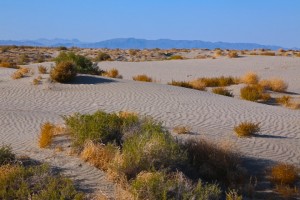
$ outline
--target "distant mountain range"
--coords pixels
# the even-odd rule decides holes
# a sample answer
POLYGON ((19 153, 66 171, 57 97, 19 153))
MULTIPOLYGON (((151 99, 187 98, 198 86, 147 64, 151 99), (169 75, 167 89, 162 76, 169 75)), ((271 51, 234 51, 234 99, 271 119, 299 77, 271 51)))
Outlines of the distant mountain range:
POLYGON ((152 40, 129 38, 119 38, 97 42, 82 42, 76 39, 69 40, 67 39, 48 39, 26 40, 0 40, 0 45, 34 46, 49 47, 56 47, 60 46, 71 47, 94 48, 109 48, 113 49, 117 48, 124 49, 147 49, 158 48, 162 49, 179 48, 186 48, 190 49, 192 48, 213 49, 217 48, 226 49, 235 49, 239 50, 248 49, 269 49, 276 50, 283 47, 271 45, 264 45, 253 43, 239 43, 217 42, 209 42, 197 40, 176 40, 164 39, 152 40))

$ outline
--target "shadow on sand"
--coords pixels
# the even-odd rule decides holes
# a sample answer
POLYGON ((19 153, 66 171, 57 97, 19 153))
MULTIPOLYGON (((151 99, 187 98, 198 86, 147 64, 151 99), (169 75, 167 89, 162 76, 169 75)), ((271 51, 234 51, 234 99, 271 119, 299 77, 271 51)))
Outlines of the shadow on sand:
POLYGON ((73 81, 68 84, 100 84, 107 83, 118 82, 115 80, 99 76, 85 75, 77 75, 73 81))

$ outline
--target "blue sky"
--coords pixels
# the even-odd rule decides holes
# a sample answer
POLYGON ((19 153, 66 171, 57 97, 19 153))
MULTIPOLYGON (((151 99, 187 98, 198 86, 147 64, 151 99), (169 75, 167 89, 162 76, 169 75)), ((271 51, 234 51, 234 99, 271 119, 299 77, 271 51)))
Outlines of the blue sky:
POLYGON ((162 38, 213 41, 236 42, 250 42, 263 44, 278 45, 286 47, 300 47, 300 0, 185 0, 94 0, 0 0, 0 40, 12 39, 17 40, 21 39, 56 38, 77 39, 88 42, 98 41, 115 38, 131 37, 149 39, 158 39, 162 38))

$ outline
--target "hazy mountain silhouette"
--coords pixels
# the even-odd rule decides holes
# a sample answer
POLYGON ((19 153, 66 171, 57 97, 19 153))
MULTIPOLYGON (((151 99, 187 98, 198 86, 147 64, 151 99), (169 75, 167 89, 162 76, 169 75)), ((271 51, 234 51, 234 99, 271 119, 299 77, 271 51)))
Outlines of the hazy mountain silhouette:
POLYGON ((26 40, 0 40, 0 45, 15 45, 19 46, 23 45, 30 46, 41 46, 54 47, 61 46, 72 47, 99 48, 110 48, 131 49, 159 48, 163 49, 178 48, 198 48, 213 49, 217 48, 226 49, 250 49, 262 49, 260 48, 276 50, 283 47, 272 45, 264 45, 253 43, 239 43, 217 42, 209 42, 197 40, 176 40, 164 39, 152 40, 129 38, 119 38, 97 42, 82 42, 76 39, 69 40, 67 39, 48 39, 26 40))

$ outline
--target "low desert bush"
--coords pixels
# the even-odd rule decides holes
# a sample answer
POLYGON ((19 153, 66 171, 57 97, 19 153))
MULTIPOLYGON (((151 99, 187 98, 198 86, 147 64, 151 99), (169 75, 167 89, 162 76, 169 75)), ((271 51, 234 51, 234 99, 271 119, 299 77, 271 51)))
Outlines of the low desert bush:
POLYGON ((189 83, 193 89, 204 91, 206 90, 206 85, 202 80, 196 79, 197 80, 193 80, 189 82, 189 83))
POLYGON ((39 67, 38 65, 38 70, 40 74, 46 74, 47 72, 47 68, 41 65, 39 67))
POLYGON ((269 86, 272 91, 279 92, 285 92, 288 87, 288 84, 281 79, 277 78, 273 78, 269 80, 269 86))
POLYGON ((74 64, 76 72, 84 74, 89 74, 98 75, 102 73, 102 72, 98 67, 97 65, 92 63, 89 59, 85 57, 80 55, 76 55, 75 53, 71 52, 62 52, 54 59, 57 65, 58 65, 62 62, 71 62, 74 64))
POLYGON ((177 134, 189 134, 191 132, 191 128, 187 126, 176 126, 173 128, 173 132, 177 134))
POLYGON ((17 64, 13 62, 3 61, 0 63, 0 67, 9 68, 13 68, 18 69, 17 65, 15 65, 17 64))
POLYGON ((219 57, 223 55, 223 51, 219 49, 218 49, 214 51, 214 55, 215 57, 219 57))
POLYGON ((169 56, 169 60, 183 60, 184 59, 183 56, 179 55, 174 55, 170 57, 169 56))
POLYGON ((238 52, 236 51, 229 51, 228 53, 228 57, 231 58, 235 58, 239 57, 238 52))
POLYGON ((61 62, 54 67, 50 72, 50 78, 54 81, 62 83, 66 83, 71 81, 76 77, 77 73, 76 68, 73 62, 65 61, 67 62, 61 62))
POLYGON ((27 167, 16 165, 4 165, 0 167, 0 199, 31 199, 35 200, 42 199, 83 199, 84 197, 82 193, 77 192, 71 180, 58 175, 53 174, 48 166, 46 165, 31 166, 27 167))
POLYGON ((257 101, 261 99, 262 99, 263 91, 264 91, 262 87, 257 85, 248 85, 250 86, 246 86, 240 89, 240 94, 241 98, 249 101, 257 101))
POLYGON ((214 88, 212 91, 213 93, 226 96, 231 97, 233 97, 233 95, 230 91, 225 88, 221 87, 217 87, 219 88, 214 88))
POLYGON ((81 158, 86 161, 92 164, 96 167, 102 170, 107 171, 109 168, 109 166, 114 158, 119 149, 116 145, 110 144, 104 145, 106 144, 101 144, 95 143, 89 140, 85 142, 83 149, 81 153, 81 158))
POLYGON ((277 184, 275 188, 275 191, 281 195, 284 199, 297 199, 295 198, 299 197, 300 193, 300 188, 296 186, 291 186, 287 185, 277 184))
POLYGON ((39 142, 39 147, 42 148, 46 148, 50 146, 52 142, 54 134, 54 131, 55 125, 51 123, 47 122, 43 124, 42 124, 40 133, 39 142))
POLYGON ((11 75, 11 78, 14 79, 19 79, 25 77, 27 75, 29 75, 30 71, 30 69, 28 68, 22 67, 20 68, 11 75))
POLYGON ((95 61, 99 61, 97 62, 104 61, 110 61, 111 60, 111 56, 108 54, 103 52, 99 52, 95 59, 95 61))
POLYGON ((103 73, 103 75, 111 78, 122 78, 122 76, 120 75, 118 70, 114 68, 112 69, 107 71, 103 73))
POLYGON ((153 81, 152 78, 144 74, 140 75, 137 75, 132 77, 133 80, 137 81, 148 82, 152 82, 153 81))
POLYGON ((73 137, 73 144, 78 147, 82 147, 87 140, 91 140, 97 143, 104 143, 104 144, 116 142, 116 143, 120 144, 122 135, 121 130, 122 132, 122 126, 123 120, 117 114, 113 113, 112 114, 101 111, 98 111, 93 114, 82 114, 76 113, 73 115, 64 117, 65 123, 70 132, 73 137))
POLYGON ((298 172, 296 167, 292 165, 285 163, 281 163, 272 167, 271 172, 271 181, 276 184, 285 185, 291 185, 295 183, 299 177, 298 176, 298 172))
POLYGON ((243 77, 242 75, 241 82, 242 82, 246 84, 256 84, 258 83, 260 78, 259 77, 256 73, 252 72, 247 72, 243 77))
POLYGON ((260 55, 267 56, 275 56, 276 55, 275 52, 265 51, 267 52, 261 52, 260 55))
POLYGON ((206 77, 202 78, 198 78, 197 80, 202 82, 204 83, 206 87, 222 87, 232 85, 240 83, 239 82, 238 78, 236 78, 229 76, 228 77, 224 76, 219 76, 221 77, 214 77, 210 78, 206 77))
POLYGON ((245 180, 246 171, 240 166, 241 160, 240 155, 232 151, 229 146, 226 147, 225 145, 221 146, 203 139, 190 139, 183 143, 182 144, 182 148, 186 150, 188 159, 188 163, 191 171, 186 173, 193 177, 193 178, 198 177, 204 178, 205 180, 212 181, 222 181, 224 184, 229 185, 240 184, 244 182, 245 180))
POLYGON ((289 105, 290 107, 291 101, 291 96, 284 95, 284 96, 277 98, 276 97, 276 102, 280 104, 288 107, 289 105))
POLYGON ((34 80, 33 78, 32 84, 35 85, 39 85, 41 83, 40 79, 35 78, 34 80))
POLYGON ((194 184, 189 180, 181 173, 179 172, 171 174, 167 174, 163 172, 146 172, 142 171, 144 172, 139 173, 137 177, 131 184, 131 190, 134 195, 137 199, 160 199, 164 200, 171 199, 203 199, 215 200, 220 199, 221 195, 221 189, 215 184, 204 184, 199 180, 197 184, 194 184))
POLYGON ((245 122, 243 122, 238 125, 234 127, 234 130, 236 134, 240 137, 248 137, 253 136, 259 132, 260 130, 260 128, 259 123, 245 122))
POLYGON ((181 150, 179 145, 175 141, 173 137, 169 133, 165 132, 159 132, 145 131, 145 130, 138 134, 135 134, 125 140, 122 147, 122 154, 116 158, 114 162, 115 170, 121 175, 125 175, 129 179, 133 178, 142 171, 159 170, 167 168, 174 168, 185 160, 185 154, 181 150))
POLYGON ((2 165, 11 163, 15 161, 15 156, 12 152, 12 151, 11 147, 7 146, 1 146, 0 149, 0 166, 2 165))
POLYGON ((193 86, 189 83, 191 82, 181 81, 176 81, 173 80, 167 84, 170 85, 182 87, 189 88, 193 88, 193 86))

